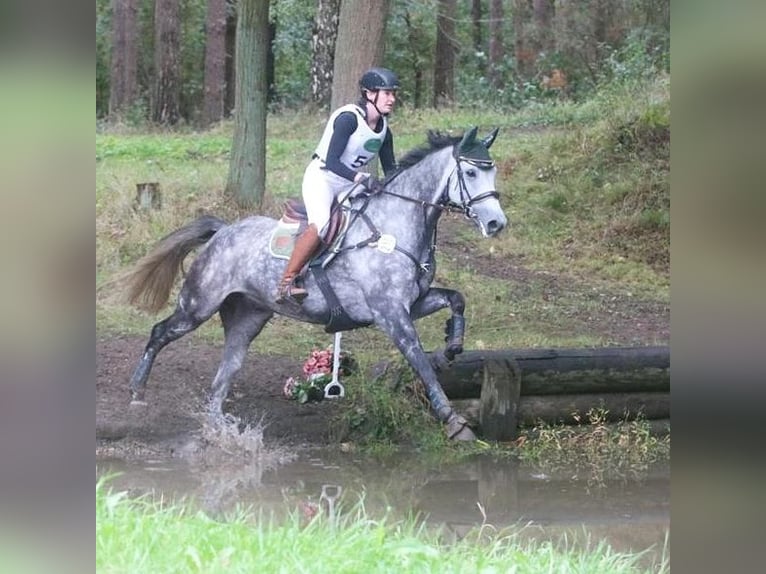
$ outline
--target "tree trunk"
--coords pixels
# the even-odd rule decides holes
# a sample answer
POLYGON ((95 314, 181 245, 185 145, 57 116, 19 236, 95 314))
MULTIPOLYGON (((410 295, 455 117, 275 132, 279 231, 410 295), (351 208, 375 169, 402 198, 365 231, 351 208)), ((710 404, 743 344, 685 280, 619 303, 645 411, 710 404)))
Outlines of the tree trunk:
POLYGON ((277 30, 277 25, 276 21, 271 21, 268 26, 266 75, 267 95, 267 102, 275 101, 276 97, 275 79, 276 77, 276 59, 273 47, 276 38, 277 30))
POLYGON ((180 117, 179 109, 180 75, 180 33, 179 0, 156 0, 155 7, 155 64, 154 95, 152 101, 152 119, 155 123, 165 125, 173 125, 177 123, 180 117))
POLYGON ((536 55, 536 59, 545 54, 549 56, 554 49, 554 36, 552 26, 554 11, 554 5, 552 0, 533 0, 533 14, 535 29, 534 38, 535 42, 534 44, 536 55))
POLYGON ((417 109, 421 108, 423 104, 424 92, 424 71, 422 51, 420 47, 424 33, 420 26, 414 25, 409 10, 405 8, 404 16, 405 24, 407 31, 407 40, 409 56, 408 61, 412 69, 414 83, 411 94, 413 107, 417 109))
POLYGON ((603 59, 606 55, 609 45, 614 46, 617 41, 619 36, 614 34, 615 3, 611 0, 596 0, 592 5, 592 26, 594 42, 593 49, 594 54, 593 59, 597 62, 603 59))
POLYGON ((366 69, 375 66, 382 66, 385 27, 388 16, 390 0, 355 0, 341 2, 338 31, 333 69, 331 109, 359 100, 359 80, 366 69))
POLYGON ((310 73, 311 77, 311 92, 313 101, 323 108, 328 108, 330 104, 332 91, 333 71, 335 49, 338 31, 340 0, 317 0, 316 14, 312 36, 312 60, 310 73))
POLYGON ((236 56, 236 106, 234 130, 229 173, 226 189, 226 194, 234 198, 239 206, 247 209, 260 208, 265 190, 266 158, 265 149, 268 87, 267 80, 267 59, 269 39, 269 0, 240 0, 238 7, 237 43, 236 56))
MULTIPOLYGON (((485 48, 484 47, 482 33, 482 0, 471 0, 471 11, 472 33, 472 39, 474 51, 476 53, 484 52, 485 48)), ((483 59, 480 64, 481 68, 480 72, 483 71, 483 59)))
POLYGON ((454 66, 457 49, 455 42, 455 32, 456 0, 438 0, 437 31, 436 38, 434 78, 433 107, 438 108, 452 104, 455 100, 454 87, 454 66))
POLYGON ((138 33, 137 24, 138 0, 112 0, 112 28, 113 40, 111 60, 109 114, 111 120, 117 120, 134 104, 137 94, 138 33))
POLYGON ((226 44, 225 70, 224 117, 230 117, 234 111, 235 107, 236 91, 236 39, 237 17, 237 11, 232 5, 227 2, 226 31, 225 46, 226 44))
POLYGON ((532 42, 529 37, 530 33, 532 15, 531 0, 514 0, 513 20, 514 36, 514 56, 516 61, 517 81, 519 84, 531 79, 534 74, 534 67, 536 56, 532 42))
POLYGON ((224 111, 224 99, 226 56, 226 0, 208 0, 206 23, 206 35, 204 81, 204 97, 202 122, 205 127, 223 120, 224 111))
POLYGON ((603 0, 597 0, 591 4, 591 18, 592 22, 593 36, 598 45, 607 41, 607 30, 609 15, 609 3, 603 0))
POLYGON ((503 71, 505 52, 503 34, 504 8, 503 10, 503 0, 491 0, 490 5, 489 36, 489 83, 492 88, 498 90, 503 88, 503 71))

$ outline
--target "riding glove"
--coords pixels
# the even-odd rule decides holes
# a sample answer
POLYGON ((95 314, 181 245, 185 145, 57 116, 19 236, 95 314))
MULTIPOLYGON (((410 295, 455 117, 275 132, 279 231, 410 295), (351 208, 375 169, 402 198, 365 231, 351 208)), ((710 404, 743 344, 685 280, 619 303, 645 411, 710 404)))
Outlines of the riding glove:
POLYGON ((370 195, 375 195, 381 192, 384 188, 384 184, 373 175, 370 175, 361 181, 362 185, 366 188, 370 195))

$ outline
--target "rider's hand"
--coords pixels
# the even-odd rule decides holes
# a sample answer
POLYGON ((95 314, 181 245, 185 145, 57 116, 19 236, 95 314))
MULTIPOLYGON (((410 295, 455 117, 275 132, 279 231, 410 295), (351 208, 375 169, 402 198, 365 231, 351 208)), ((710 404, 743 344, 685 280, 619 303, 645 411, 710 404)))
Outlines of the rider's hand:
POLYGON ((362 185, 366 188, 370 195, 374 195, 379 193, 384 190, 384 184, 373 175, 369 175, 361 181, 362 185))

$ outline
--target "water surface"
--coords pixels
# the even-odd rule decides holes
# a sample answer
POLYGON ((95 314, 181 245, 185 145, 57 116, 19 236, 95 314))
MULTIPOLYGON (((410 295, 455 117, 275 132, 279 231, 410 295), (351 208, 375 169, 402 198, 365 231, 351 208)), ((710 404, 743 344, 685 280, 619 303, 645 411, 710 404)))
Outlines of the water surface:
POLYGON ((317 451, 301 455, 291 462, 270 467, 259 464, 201 465, 177 459, 160 459, 136 462, 113 459, 97 459, 98 475, 120 473, 111 479, 111 487, 137 495, 152 492, 167 498, 191 500, 208 512, 216 514, 242 506, 283 516, 294 511, 308 514, 319 508, 335 516, 363 498, 366 512, 373 517, 387 514, 396 518, 416 514, 458 539, 475 527, 483 525, 490 529, 520 529, 523 537, 558 540, 565 534, 569 543, 594 545, 603 540, 621 552, 647 552, 643 564, 648 566, 661 560, 670 522, 670 472, 667 464, 650 470, 638 479, 609 479, 596 481, 576 470, 548 474, 513 460, 498 461, 480 457, 454 464, 427 462, 415 455, 397 456, 384 461, 367 459, 351 454, 317 451))

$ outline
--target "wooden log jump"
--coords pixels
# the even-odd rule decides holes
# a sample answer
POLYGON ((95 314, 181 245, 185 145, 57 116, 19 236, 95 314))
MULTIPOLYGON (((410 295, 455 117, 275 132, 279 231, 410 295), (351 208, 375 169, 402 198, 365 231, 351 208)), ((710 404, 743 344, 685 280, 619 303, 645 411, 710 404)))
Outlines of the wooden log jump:
POLYGON ((457 357, 450 366, 441 370, 438 375, 446 394, 459 410, 463 409, 469 419, 477 419, 483 436, 491 440, 511 440, 517 437, 519 426, 533 425, 540 421, 552 424, 584 422, 587 411, 595 407, 608 411, 607 420, 629 420, 640 415, 649 420, 670 418, 670 347, 606 347, 581 349, 535 349, 479 351, 467 351, 457 357))

